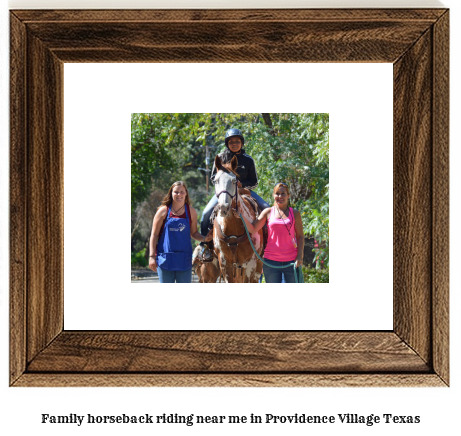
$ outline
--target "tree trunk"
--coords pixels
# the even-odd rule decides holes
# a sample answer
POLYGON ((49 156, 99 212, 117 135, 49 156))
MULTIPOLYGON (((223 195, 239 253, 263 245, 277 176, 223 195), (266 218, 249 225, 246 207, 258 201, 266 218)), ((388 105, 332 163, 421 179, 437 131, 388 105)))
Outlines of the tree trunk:
POLYGON ((273 129, 273 126, 270 114, 268 113, 263 113, 261 114, 265 123, 270 129, 269 133, 273 136, 275 136, 275 133, 273 129))

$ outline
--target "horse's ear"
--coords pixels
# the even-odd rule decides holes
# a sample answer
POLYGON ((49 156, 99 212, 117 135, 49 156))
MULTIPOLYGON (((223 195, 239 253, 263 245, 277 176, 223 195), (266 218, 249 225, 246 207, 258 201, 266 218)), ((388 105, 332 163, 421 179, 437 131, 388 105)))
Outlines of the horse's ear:
POLYGON ((221 170, 222 166, 222 163, 220 158, 219 155, 216 155, 215 160, 215 167, 217 170, 221 170))
POLYGON ((238 165, 238 160, 236 156, 234 156, 231 161, 231 167, 233 171, 235 171, 238 165))

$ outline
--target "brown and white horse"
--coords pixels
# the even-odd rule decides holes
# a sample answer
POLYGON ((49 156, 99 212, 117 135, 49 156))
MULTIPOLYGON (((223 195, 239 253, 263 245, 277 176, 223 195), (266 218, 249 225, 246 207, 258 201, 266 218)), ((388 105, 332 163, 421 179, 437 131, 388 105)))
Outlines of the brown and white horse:
MULTIPOLYGON (((217 255, 222 278, 227 283, 255 283, 259 281, 263 265, 254 252, 248 239, 242 220, 235 217, 232 210, 235 210, 245 216, 251 222, 255 220, 258 212, 256 203, 251 197, 251 193, 247 190, 238 188, 237 184, 238 180, 236 172, 237 160, 235 155, 229 163, 223 164, 218 156, 215 157, 215 165, 217 172, 214 180, 215 186, 215 193, 218 199, 217 212, 213 227, 213 234, 214 250, 217 255)), ((250 236, 257 252, 261 256, 264 249, 263 228, 250 236)))
POLYGON ((220 275, 220 269, 218 259, 214 254, 212 261, 208 262, 203 262, 199 260, 199 252, 203 249, 199 244, 195 249, 193 255, 193 268, 195 265, 195 271, 198 277, 199 283, 216 283, 220 275))

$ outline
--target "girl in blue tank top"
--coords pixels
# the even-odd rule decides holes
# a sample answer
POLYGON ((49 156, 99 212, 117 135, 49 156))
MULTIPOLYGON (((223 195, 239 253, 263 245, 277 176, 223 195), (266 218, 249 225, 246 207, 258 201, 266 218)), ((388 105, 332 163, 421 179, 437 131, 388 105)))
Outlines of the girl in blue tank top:
POLYGON ((154 272, 158 272, 160 283, 190 283, 192 275, 192 250, 191 237, 199 242, 211 240, 212 235, 204 237, 197 230, 197 213, 191 205, 187 188, 184 182, 178 181, 171 186, 168 193, 163 200, 154 217, 149 246, 150 251, 149 266, 154 272))

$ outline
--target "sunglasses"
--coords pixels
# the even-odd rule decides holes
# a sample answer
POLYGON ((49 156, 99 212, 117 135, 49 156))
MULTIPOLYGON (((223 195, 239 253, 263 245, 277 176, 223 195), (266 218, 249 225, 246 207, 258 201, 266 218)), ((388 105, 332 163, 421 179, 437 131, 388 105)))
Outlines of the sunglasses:
POLYGON ((286 183, 282 182, 277 182, 274 186, 274 187, 278 185, 280 185, 284 186, 288 188, 288 185, 286 183))

